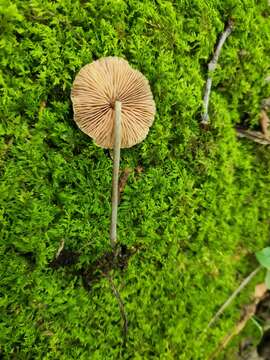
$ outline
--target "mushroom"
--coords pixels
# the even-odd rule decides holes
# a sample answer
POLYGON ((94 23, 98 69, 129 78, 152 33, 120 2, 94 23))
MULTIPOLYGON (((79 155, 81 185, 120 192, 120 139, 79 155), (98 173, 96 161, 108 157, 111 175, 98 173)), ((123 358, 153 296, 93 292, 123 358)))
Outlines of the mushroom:
POLYGON ((125 59, 117 57, 105 57, 84 66, 77 75, 74 81, 71 93, 71 98, 73 105, 74 115, 74 119, 80 129, 93 139, 97 145, 106 148, 113 148, 114 152, 113 161, 112 211, 110 236, 112 246, 116 246, 117 236, 117 230, 118 185, 120 154, 120 148, 128 148, 144 140, 154 120, 155 110, 155 105, 148 81, 139 71, 132 68, 125 59))

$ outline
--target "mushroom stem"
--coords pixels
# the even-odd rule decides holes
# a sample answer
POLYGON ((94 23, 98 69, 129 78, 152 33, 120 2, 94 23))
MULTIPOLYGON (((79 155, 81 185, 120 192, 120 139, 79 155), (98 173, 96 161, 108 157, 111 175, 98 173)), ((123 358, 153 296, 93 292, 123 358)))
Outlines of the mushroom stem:
POLYGON ((115 103, 115 112, 114 135, 114 141, 113 164, 113 168, 112 191, 112 203, 111 224, 110 235, 111 245, 114 249, 117 241, 117 222, 118 200, 118 188, 119 170, 120 158, 121 136, 121 102, 117 100, 115 103))

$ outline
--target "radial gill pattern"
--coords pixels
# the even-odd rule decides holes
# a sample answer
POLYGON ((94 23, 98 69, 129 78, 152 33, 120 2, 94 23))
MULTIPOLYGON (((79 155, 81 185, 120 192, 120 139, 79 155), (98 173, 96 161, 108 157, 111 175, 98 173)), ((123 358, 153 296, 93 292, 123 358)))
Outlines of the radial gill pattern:
POLYGON ((121 118, 122 124, 122 132, 121 147, 126 148, 130 147, 142 141, 146 136, 150 127, 154 121, 155 111, 155 105, 148 81, 140 72, 132 68, 125 59, 115 57, 108 57, 97 60, 83 67, 77 75, 74 81, 71 94, 74 112, 74 118, 79 128, 88 135, 93 138, 96 144, 105 148, 113 148, 113 142, 115 111, 114 107, 116 99, 122 102, 122 106, 121 118))

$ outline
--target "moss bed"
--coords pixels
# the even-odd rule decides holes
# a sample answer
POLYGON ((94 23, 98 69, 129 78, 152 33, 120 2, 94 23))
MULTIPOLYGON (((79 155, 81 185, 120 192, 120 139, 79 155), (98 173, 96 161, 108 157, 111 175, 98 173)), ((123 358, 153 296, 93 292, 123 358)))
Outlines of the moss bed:
POLYGON ((219 307, 257 265, 253 253, 269 243, 270 217, 270 156, 268 148, 237 138, 234 126, 244 122, 253 128, 257 127, 262 99, 270 96, 270 82, 266 81, 270 74, 270 7, 267 1, 240 0, 178 1, 152 0, 93 0, 89 1, 67 0, 50 1, 46 0, 0 0, 0 136, 0 226, 1 232, 0 293, 0 357, 4 359, 81 359, 90 360, 119 359, 207 359, 238 319, 240 306, 249 301, 254 283, 250 284, 227 310, 218 323, 205 333, 204 329, 219 307), (149 79, 157 107, 155 122, 145 142, 122 152, 121 169, 132 169, 121 197, 119 212, 119 240, 122 245, 124 259, 114 266, 113 280, 124 302, 129 322, 126 347, 122 345, 121 320, 118 304, 107 278, 98 274, 97 270, 110 268, 109 216, 110 210, 112 162, 108 152, 97 146, 75 126, 70 98, 70 90, 75 75, 82 66, 98 58, 111 55, 124 57, 149 79), (200 127, 203 94, 207 73, 207 67, 218 39, 229 19, 233 19, 235 28, 223 47, 218 67, 214 75, 210 106, 211 127, 208 131, 200 127), (64 239, 65 245, 61 258, 55 261, 57 250, 64 239))

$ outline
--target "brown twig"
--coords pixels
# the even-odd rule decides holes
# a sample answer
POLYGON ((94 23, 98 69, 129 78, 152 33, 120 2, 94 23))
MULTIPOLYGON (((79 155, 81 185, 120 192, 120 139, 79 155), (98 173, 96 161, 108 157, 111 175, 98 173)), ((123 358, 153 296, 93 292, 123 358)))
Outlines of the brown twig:
POLYGON ((238 137, 242 138, 246 138, 260 144, 265 145, 270 145, 270 139, 266 138, 264 134, 262 132, 258 131, 247 130, 239 128, 236 128, 237 134, 238 137))
POLYGON ((260 270, 261 268, 261 266, 259 266, 244 279, 240 285, 232 294, 227 300, 221 307, 210 321, 205 329, 205 331, 214 324, 219 317, 224 311, 232 302, 235 298, 243 289, 253 278, 260 270))
POLYGON ((262 99, 260 115, 260 120, 259 120, 261 131, 255 131, 239 127, 236 128, 237 133, 238 137, 245 138, 246 138, 260 144, 265 145, 270 145, 270 128, 269 130, 270 120, 267 113, 268 109, 269 111, 270 103, 270 98, 262 99))
POLYGON ((208 78, 206 84, 204 96, 203 101, 203 111, 201 123, 204 125, 208 125, 209 121, 209 116, 208 112, 209 102, 212 84, 212 74, 216 68, 221 51, 222 48, 226 40, 231 33, 233 28, 233 22, 229 20, 229 23, 225 30, 222 34, 219 40, 215 50, 214 55, 212 59, 208 65, 208 78))
POLYGON ((211 355, 209 359, 210 360, 214 360, 220 353, 220 352, 224 350, 233 337, 239 334, 244 328, 248 320, 255 314, 256 310, 256 302, 254 301, 253 303, 245 307, 243 316, 242 316, 240 320, 235 326, 232 331, 225 336, 218 347, 211 355))
POLYGON ((238 335, 245 327, 248 321, 255 315, 257 310, 257 306, 264 297, 267 292, 267 288, 263 282, 262 284, 258 284, 255 288, 254 299, 252 303, 244 307, 242 316, 232 330, 224 337, 219 345, 215 351, 213 352, 208 360, 212 360, 216 358, 226 347, 233 338, 233 337, 238 335))
POLYGON ((64 247, 65 243, 65 240, 63 239, 61 239, 61 241, 55 257, 55 259, 57 259, 62 251, 64 247))
POLYGON ((115 286, 111 275, 109 273, 107 276, 108 279, 113 293, 118 302, 120 312, 123 323, 122 329, 123 339, 123 346, 125 346, 126 345, 128 328, 128 322, 127 315, 125 309, 124 304, 119 292, 118 291, 115 286))

